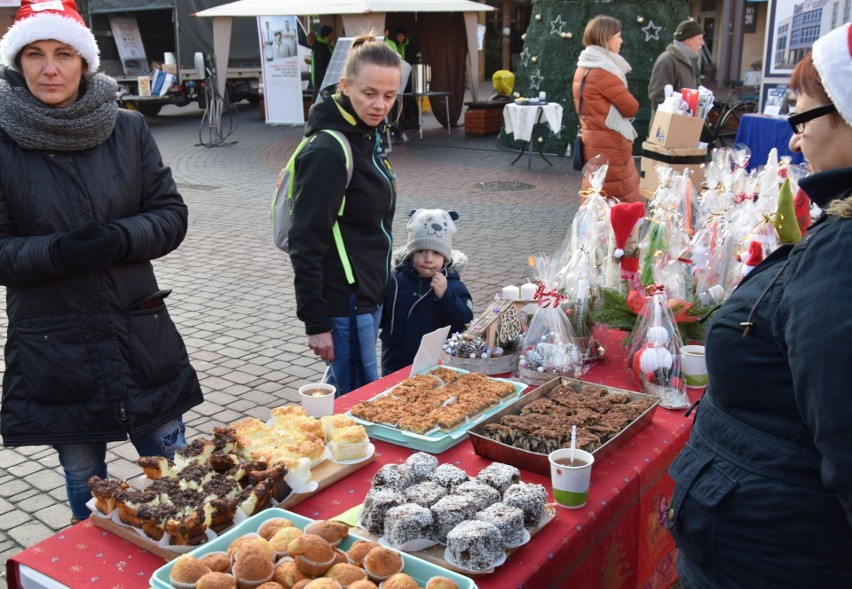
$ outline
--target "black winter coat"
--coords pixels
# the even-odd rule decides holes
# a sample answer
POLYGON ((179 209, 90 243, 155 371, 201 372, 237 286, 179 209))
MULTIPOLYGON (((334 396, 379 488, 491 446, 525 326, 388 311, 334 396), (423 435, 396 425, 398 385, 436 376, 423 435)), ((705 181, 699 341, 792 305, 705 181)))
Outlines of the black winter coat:
POLYGON ((413 361, 424 335, 450 324, 450 333, 462 332, 473 318, 471 295, 453 266, 444 269, 447 280, 447 290, 439 300, 432 291, 430 286, 431 278, 421 278, 414 268, 410 259, 406 259, 393 273, 388 285, 384 303, 380 337, 382 344, 382 372, 383 376, 410 365, 413 361))
MULTIPOLYGON (((669 523, 680 551, 680 575, 684 587, 852 587, 852 403, 850 397, 852 378, 852 268, 848 260, 852 245, 852 202, 848 202, 845 215, 822 216, 796 246, 781 246, 746 276, 715 316, 706 338, 709 387, 699 407, 690 440, 670 470, 676 484, 669 523), (745 338, 743 322, 755 324, 745 338)), ((852 195, 852 168, 816 174, 801 181, 800 186, 819 206, 852 195)))
POLYGON ((78 152, 52 152, 23 149, 0 131, 0 283, 6 287, 8 324, 0 428, 5 446, 117 441, 126 439, 128 432, 146 433, 203 402, 201 389, 181 338, 169 316, 150 261, 168 254, 182 242, 187 229, 187 209, 141 115, 121 110, 109 139, 92 149, 78 152), (57 271, 49 251, 59 235, 92 221, 119 224, 130 238, 129 251, 123 259, 98 272, 70 274, 57 271))
POLYGON ((396 204, 395 175, 381 146, 380 129, 367 126, 354 115, 346 99, 336 95, 312 107, 305 134, 313 137, 296 158, 295 167, 293 223, 289 232, 290 256, 295 275, 295 286, 298 318, 305 323, 306 333, 312 335, 332 331, 331 317, 349 317, 349 296, 353 289, 347 281, 332 232, 333 224, 338 221, 349 262, 354 272, 357 292, 356 314, 373 313, 382 303, 390 271, 392 248, 391 228, 396 204), (336 130, 346 134, 351 146, 354 170, 348 187, 344 152, 339 142, 328 133, 316 133, 322 129, 336 130), (345 205, 342 216, 337 216, 345 200, 345 205))

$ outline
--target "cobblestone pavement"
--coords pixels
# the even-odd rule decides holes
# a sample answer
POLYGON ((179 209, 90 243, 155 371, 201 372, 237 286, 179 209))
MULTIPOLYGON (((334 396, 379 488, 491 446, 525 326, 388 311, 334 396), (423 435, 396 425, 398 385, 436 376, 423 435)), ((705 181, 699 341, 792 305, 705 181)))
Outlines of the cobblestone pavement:
MULTIPOLYGON (((302 324, 296 318, 290 260, 272 244, 268 209, 275 177, 300 138, 302 128, 264 125, 255 106, 240 105, 238 128, 229 138, 237 143, 211 148, 197 146, 202 112, 193 106, 164 110, 164 114, 148 121, 190 210, 189 234, 179 249, 155 264, 160 286, 174 290, 168 301, 171 314, 185 341, 205 394, 205 402, 185 416, 188 438, 210 434, 213 428, 250 415, 266 419, 270 408, 297 401, 297 387, 320 376, 324 367, 307 348, 302 324)), ((562 242, 579 201, 580 174, 572 170, 569 158, 549 156, 551 167, 535 154, 528 171, 526 155, 512 166, 515 153, 498 148, 495 136, 468 137, 460 126, 449 137, 430 114, 424 117, 424 139, 409 131, 409 142, 393 146, 390 158, 398 176, 399 198, 394 229, 395 243, 405 243, 406 214, 413 208, 446 208, 460 213, 454 246, 471 258, 462 277, 474 296, 475 312, 504 285, 522 283, 529 275, 528 256, 543 251, 551 254, 562 242)), ((5 560, 67 526, 70 518, 62 475, 55 452, 49 447, 0 448, 0 576, 5 574, 5 560)), ((140 476, 135 449, 129 443, 111 444, 108 455, 110 476, 124 478, 140 476)), ((5 343, 6 317, 0 314, 0 343, 5 343)))

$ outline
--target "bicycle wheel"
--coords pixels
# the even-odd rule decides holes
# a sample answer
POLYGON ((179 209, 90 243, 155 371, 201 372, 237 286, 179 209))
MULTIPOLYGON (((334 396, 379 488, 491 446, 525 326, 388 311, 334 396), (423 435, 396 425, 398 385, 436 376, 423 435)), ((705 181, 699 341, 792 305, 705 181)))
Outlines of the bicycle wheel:
POLYGON ((717 147, 732 147, 735 142, 741 118, 745 114, 752 114, 757 112, 757 103, 752 101, 743 101, 735 104, 722 116, 715 130, 715 140, 714 142, 717 147))

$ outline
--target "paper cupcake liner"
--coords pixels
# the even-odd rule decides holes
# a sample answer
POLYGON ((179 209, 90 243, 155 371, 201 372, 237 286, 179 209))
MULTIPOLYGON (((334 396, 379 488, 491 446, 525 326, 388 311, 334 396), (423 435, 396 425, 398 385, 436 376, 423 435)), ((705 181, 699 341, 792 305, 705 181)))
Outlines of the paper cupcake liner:
POLYGON ((253 589, 272 579, 274 575, 274 567, 273 572, 268 575, 265 579, 259 580, 247 580, 236 577, 238 589, 253 589))
POLYGON ((170 583, 174 589, 195 589, 197 583, 193 583, 179 582, 175 581, 170 578, 170 583))
MULTIPOLYGON (((167 532, 157 544, 160 547, 178 554, 185 554, 199 547, 202 544, 190 545, 175 545, 170 543, 171 537, 167 532)), ((217 538, 217 534, 213 531, 207 528, 205 531, 206 540, 201 544, 209 543, 217 538)))
POLYGON ((311 572, 303 570, 302 568, 297 566, 302 573, 314 576, 318 576, 322 574, 332 566, 335 560, 334 556, 326 562, 322 563, 314 561, 303 556, 300 555, 299 562, 303 564, 308 568, 313 568, 314 570, 320 572, 311 572))
POLYGON ((523 532, 522 537, 520 541, 516 543, 508 543, 504 542, 504 548, 508 550, 509 549, 513 549, 521 547, 527 543, 531 540, 531 536, 528 530, 524 529, 523 532))

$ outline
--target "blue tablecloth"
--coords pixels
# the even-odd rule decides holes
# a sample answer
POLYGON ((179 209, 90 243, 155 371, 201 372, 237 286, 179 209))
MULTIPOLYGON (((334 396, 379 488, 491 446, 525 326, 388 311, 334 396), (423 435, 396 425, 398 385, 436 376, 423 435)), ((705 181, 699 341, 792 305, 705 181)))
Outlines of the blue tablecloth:
POLYGON ((747 169, 751 169, 765 165, 770 151, 773 147, 777 148, 779 159, 785 155, 792 156, 792 163, 797 164, 803 161, 802 153, 793 153, 789 148, 789 141, 792 135, 792 129, 786 119, 762 114, 744 114, 740 122, 736 138, 736 143, 743 143, 749 146, 752 153, 747 169))

